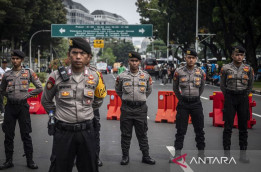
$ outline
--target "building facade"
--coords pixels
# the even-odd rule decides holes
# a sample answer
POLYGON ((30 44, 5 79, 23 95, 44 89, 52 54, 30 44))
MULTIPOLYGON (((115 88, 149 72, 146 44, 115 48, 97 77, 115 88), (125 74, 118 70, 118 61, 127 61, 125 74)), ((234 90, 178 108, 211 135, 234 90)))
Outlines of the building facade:
POLYGON ((99 25, 124 25, 129 23, 121 16, 113 13, 112 13, 102 10, 95 10, 95 11, 91 13, 93 15, 94 19, 94 24, 99 25))

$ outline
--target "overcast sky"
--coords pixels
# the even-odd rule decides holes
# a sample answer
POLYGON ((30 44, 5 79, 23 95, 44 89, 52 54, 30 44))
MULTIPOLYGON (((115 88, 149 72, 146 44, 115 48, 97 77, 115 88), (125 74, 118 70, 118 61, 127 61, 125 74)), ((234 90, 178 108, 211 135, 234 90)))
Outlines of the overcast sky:
POLYGON ((139 14, 136 12, 137 8, 135 4, 136 0, 72 0, 75 2, 81 3, 83 6, 87 8, 90 12, 91 13, 96 10, 103 10, 108 12, 115 13, 121 16, 127 20, 128 22, 128 24, 140 24, 139 20, 140 18, 139 14))

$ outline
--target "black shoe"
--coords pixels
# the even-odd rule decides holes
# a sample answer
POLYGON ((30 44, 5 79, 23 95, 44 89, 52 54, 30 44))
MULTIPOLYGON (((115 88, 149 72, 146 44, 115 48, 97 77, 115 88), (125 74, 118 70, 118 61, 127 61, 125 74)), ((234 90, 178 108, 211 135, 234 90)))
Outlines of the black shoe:
POLYGON ((246 150, 240 150, 240 156, 239 161, 243 163, 249 163, 250 161, 247 156, 246 154, 246 150))
POLYGON ((8 169, 9 168, 14 167, 13 162, 12 164, 12 159, 8 159, 10 160, 6 160, 6 162, 4 164, 0 166, 0 170, 8 169))
POLYGON ((31 169, 38 169, 38 167, 36 163, 32 160, 28 161, 27 162, 27 167, 31 169))
MULTIPOLYGON (((173 163, 173 160, 181 156, 181 150, 175 150, 175 155, 172 160, 173 163)), ((183 159, 181 158, 180 158, 175 161, 181 161, 183 159)))
POLYGON ((122 165, 127 165, 129 162, 129 156, 122 156, 122 159, 120 163, 122 165))
POLYGON ((101 160, 99 159, 98 158, 97 163, 99 167, 103 166, 103 164, 101 160))
POLYGON ((199 150, 198 153, 198 162, 203 161, 205 161, 207 165, 208 164, 210 163, 209 159, 205 159, 206 156, 205 155, 204 150, 199 150))
POLYGON ((153 165, 157 162, 149 156, 144 157, 142 159, 142 163, 151 164, 149 165, 153 165))

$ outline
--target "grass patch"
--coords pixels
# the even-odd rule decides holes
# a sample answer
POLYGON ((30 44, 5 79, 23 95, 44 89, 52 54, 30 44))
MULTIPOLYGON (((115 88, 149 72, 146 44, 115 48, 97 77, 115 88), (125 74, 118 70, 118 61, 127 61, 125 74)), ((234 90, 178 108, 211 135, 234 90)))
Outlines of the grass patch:
POLYGON ((255 81, 253 85, 253 89, 261 90, 261 81, 255 81))

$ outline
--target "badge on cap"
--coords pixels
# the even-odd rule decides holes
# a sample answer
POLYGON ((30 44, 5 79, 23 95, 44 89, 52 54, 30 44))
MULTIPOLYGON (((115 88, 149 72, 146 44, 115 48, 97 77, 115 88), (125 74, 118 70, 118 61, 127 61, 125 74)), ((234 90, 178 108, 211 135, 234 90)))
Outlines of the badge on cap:
POLYGON ((188 55, 191 54, 191 51, 187 50, 187 53, 188 55))
POLYGON ((128 57, 132 57, 132 53, 127 54, 130 56, 128 57))
POLYGON ((73 46, 73 40, 69 39, 69 46, 73 46))
POLYGON ((95 79, 94 78, 93 75, 89 75, 88 79, 89 78, 91 80, 95 79))

